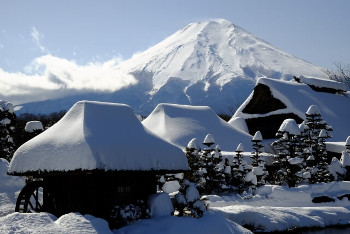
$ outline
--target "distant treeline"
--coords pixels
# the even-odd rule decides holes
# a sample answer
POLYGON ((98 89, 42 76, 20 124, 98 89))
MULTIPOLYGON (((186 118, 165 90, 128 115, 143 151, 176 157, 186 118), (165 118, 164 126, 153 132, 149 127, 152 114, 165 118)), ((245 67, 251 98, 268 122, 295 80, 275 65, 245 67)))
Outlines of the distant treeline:
POLYGON ((50 127, 58 121, 66 114, 66 110, 61 110, 61 111, 48 114, 40 114, 24 113, 17 116, 17 127, 20 129, 24 129, 26 123, 30 121, 40 121, 43 125, 45 129, 49 128, 50 127))

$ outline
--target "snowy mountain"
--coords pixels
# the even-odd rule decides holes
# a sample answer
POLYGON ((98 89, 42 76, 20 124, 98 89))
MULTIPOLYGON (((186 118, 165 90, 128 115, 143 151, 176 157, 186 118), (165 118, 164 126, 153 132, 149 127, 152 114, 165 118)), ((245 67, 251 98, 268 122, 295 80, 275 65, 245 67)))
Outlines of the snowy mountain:
POLYGON ((21 112, 50 112, 68 108, 77 101, 83 99, 127 103, 138 113, 149 114, 158 103, 164 102, 197 105, 207 105, 219 113, 230 113, 230 109, 234 109, 238 107, 254 88, 255 79, 261 77, 267 77, 285 80, 291 79, 294 75, 323 76, 321 69, 309 63, 295 57, 276 48, 252 34, 226 20, 219 19, 210 21, 189 24, 164 40, 143 52, 136 54, 131 58, 116 65, 118 70, 126 75, 132 75, 137 82, 119 90, 111 93, 92 92, 74 96, 67 96, 61 99, 49 100, 38 103, 31 103, 25 104, 21 112))

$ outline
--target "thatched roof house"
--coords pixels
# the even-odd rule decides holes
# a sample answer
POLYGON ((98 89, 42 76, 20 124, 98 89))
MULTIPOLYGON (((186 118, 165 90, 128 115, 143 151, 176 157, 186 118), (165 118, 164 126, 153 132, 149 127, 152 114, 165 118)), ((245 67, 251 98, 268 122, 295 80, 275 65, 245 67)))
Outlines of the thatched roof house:
POLYGON ((71 172, 76 170, 91 171, 89 170, 117 171, 134 170, 141 171, 153 170, 156 171, 162 170, 166 171, 171 170, 185 170, 188 168, 186 158, 183 152, 176 147, 164 141, 144 127, 138 120, 130 107, 124 104, 105 103, 86 101, 80 101, 75 104, 62 119, 53 126, 38 136, 22 145, 15 153, 9 168, 9 173, 15 175, 40 175, 41 173, 60 172, 71 172))
POLYGON ((57 216, 70 212, 78 212, 91 214, 108 220, 111 211, 116 205, 133 203, 137 200, 145 200, 150 195, 156 192, 156 175, 162 173, 174 173, 188 170, 187 158, 182 150, 158 137, 145 128, 139 121, 129 106, 122 104, 106 103, 86 101, 80 101, 74 105, 60 121, 50 128, 21 146, 15 153, 10 163, 8 173, 12 175, 33 177, 34 181, 27 184, 22 190, 17 200, 16 211, 22 212, 41 211, 51 212, 57 216), (43 199, 39 199, 39 188, 43 188, 43 199))
POLYGON ((257 130, 261 131, 264 138, 274 138, 277 131, 283 120, 290 118, 294 119, 300 124, 305 118, 305 113, 311 105, 317 105, 320 109, 323 118, 328 124, 332 126, 334 131, 332 141, 343 141, 350 133, 350 126, 349 122, 350 116, 350 94, 347 90, 344 84, 337 82, 328 80, 313 78, 299 77, 298 81, 284 81, 267 78, 262 78, 258 79, 253 92, 239 108, 232 118, 241 118, 245 119, 250 134, 254 134, 257 130))

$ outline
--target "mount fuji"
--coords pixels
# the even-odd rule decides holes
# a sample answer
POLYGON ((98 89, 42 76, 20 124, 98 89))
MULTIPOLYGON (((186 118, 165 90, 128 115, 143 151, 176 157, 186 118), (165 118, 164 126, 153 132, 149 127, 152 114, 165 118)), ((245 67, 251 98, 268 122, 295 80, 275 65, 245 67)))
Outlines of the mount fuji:
POLYGON ((300 75, 324 77, 321 68, 278 49, 252 34, 224 19, 217 19, 209 21, 189 24, 154 46, 116 65, 122 73, 133 76, 137 82, 114 92, 87 92, 77 95, 68 95, 62 98, 24 104, 19 113, 29 112, 34 113, 46 113, 68 109, 77 101, 82 99, 125 103, 130 105, 136 113, 147 115, 160 103, 171 103, 209 106, 218 113, 234 114, 231 112, 243 102, 253 89, 257 78, 264 77, 286 80, 290 80, 294 76, 300 75))

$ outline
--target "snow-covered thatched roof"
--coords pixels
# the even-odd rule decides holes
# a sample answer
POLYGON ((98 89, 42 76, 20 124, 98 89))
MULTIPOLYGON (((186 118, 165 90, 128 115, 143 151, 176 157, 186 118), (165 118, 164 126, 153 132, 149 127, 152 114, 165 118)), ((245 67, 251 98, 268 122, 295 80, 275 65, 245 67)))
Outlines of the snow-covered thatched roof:
MULTIPOLYGON (((309 85, 292 81, 284 81, 267 78, 261 78, 257 80, 255 90, 239 108, 234 115, 233 118, 241 117, 246 120, 259 119, 263 119, 267 117, 288 114, 292 113, 301 119, 305 119, 305 114, 311 105, 317 105, 321 113, 322 117, 333 129, 331 141, 344 141, 350 134, 350 126, 349 122, 350 116, 350 93, 349 91, 338 94, 323 92, 319 92, 312 89, 309 85), (267 107, 271 106, 270 99, 273 99, 281 103, 274 105, 279 107, 277 108, 270 108, 270 110, 265 111, 263 110, 255 111, 253 110, 266 104, 267 107), (259 89, 270 94, 255 93, 258 86, 264 86, 269 88, 267 89, 259 89), (263 98, 269 95, 271 95, 268 102, 264 103, 263 98), (249 113, 246 111, 249 105, 249 113)), ((323 81, 322 85, 327 84, 322 80, 323 81)))
POLYGON ((44 132, 22 145, 15 153, 13 158, 10 163, 9 170, 9 174, 26 174, 42 172, 61 171, 88 170, 100 169, 105 171, 112 170, 184 170, 188 169, 187 158, 179 148, 164 141, 143 127, 129 106, 122 104, 106 103, 87 101, 80 101, 75 104, 60 121, 44 132))
POLYGON ((164 139, 184 149, 193 138, 196 138, 201 144, 209 133, 215 140, 215 144, 219 144, 222 150, 227 151, 233 151, 239 143, 242 143, 248 147, 245 148, 250 149, 252 136, 240 130, 235 128, 217 116, 213 110, 207 106, 195 106, 172 104, 159 104, 147 118, 141 123, 146 127, 164 139))
POLYGON ((323 88, 327 89, 331 89, 335 91, 342 92, 346 92, 348 89, 346 85, 346 84, 332 80, 319 78, 311 77, 300 76, 296 78, 295 79, 300 82, 308 85, 314 87, 322 89, 323 88))

